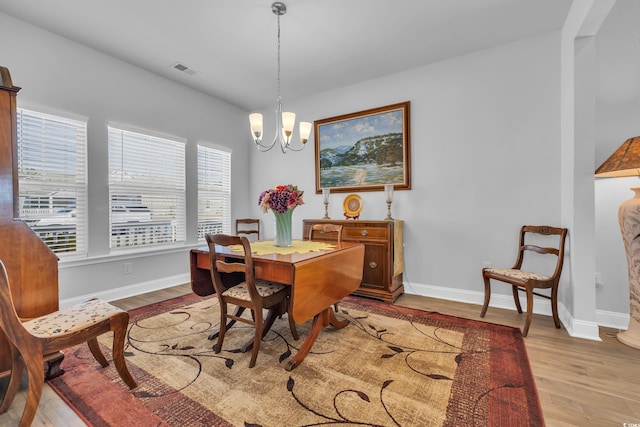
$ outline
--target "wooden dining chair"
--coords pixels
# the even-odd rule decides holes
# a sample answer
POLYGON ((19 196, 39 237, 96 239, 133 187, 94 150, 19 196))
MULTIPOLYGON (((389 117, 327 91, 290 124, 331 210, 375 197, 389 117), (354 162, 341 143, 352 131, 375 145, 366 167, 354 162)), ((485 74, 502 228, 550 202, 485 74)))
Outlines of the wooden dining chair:
POLYGON ((243 218, 239 219, 236 219, 236 235, 244 235, 246 234, 248 238, 252 235, 256 235, 256 240, 260 240, 260 220, 252 218, 243 218))
POLYGON ((332 240, 341 243, 342 239, 343 226, 337 224, 328 223, 324 224, 315 224, 310 227, 308 236, 308 240, 314 240, 318 235, 322 236, 322 240, 332 240))
POLYGON ((222 348, 226 332, 237 321, 253 325, 255 329, 253 343, 244 347, 244 352, 253 347, 249 367, 254 367, 262 338, 266 335, 277 317, 286 312, 293 338, 297 341, 298 335, 291 312, 290 296, 291 286, 270 282, 255 278, 254 268, 249 241, 246 237, 233 236, 220 234, 215 235, 207 234, 206 239, 209 249, 211 268, 211 276, 220 307, 220 328, 217 341, 213 348, 217 354, 222 348), (244 259, 220 258, 216 246, 227 247, 232 245, 242 245, 244 259), (252 313, 252 319, 241 317, 245 309, 250 309, 252 313), (229 303, 237 307, 232 314, 228 313, 229 303), (263 321, 263 308, 268 310, 267 316, 263 321), (244 276, 240 282, 237 278, 238 274, 244 276))
MULTIPOLYGON (((315 224, 310 227, 308 236, 308 240, 314 240, 314 237, 318 236, 322 236, 322 240, 327 240, 327 236, 331 240, 337 241, 338 244, 340 244, 342 240, 343 225, 327 223, 325 224, 315 224)), ((335 312, 338 312, 338 304, 337 301, 334 305, 335 312)))
POLYGON ((513 267, 509 269, 491 268, 483 268, 482 273, 484 284, 484 304, 481 311, 481 317, 485 317, 488 308, 491 295, 491 279, 511 284, 513 296, 518 313, 522 313, 519 297, 519 291, 526 292, 527 308, 525 324, 522 333, 526 338, 531 323, 533 310, 533 295, 550 299, 554 323, 557 328, 561 327, 557 306, 558 286, 563 266, 565 242, 568 230, 563 228, 544 226, 523 226, 520 231, 519 247, 517 257, 513 267), (522 269, 523 265, 530 260, 535 254, 555 256, 555 269, 551 275, 522 269), (534 238, 538 238, 542 236, 557 236, 557 244, 550 247, 544 247, 528 242, 534 238), (534 291, 534 289, 551 289, 550 295, 541 294, 534 291))
POLYGON ((131 389, 138 387, 127 367, 124 357, 124 345, 129 319, 127 312, 98 299, 93 299, 81 304, 22 322, 17 315, 11 293, 8 276, 4 264, 0 260, 0 326, 8 338, 12 361, 11 372, 8 386, 0 406, 0 413, 5 413, 10 407, 18 390, 25 366, 28 374, 28 388, 26 402, 20 423, 21 427, 30 426, 37 411, 44 383, 43 354, 48 354, 86 342, 92 354, 102 367, 108 366, 108 362, 98 346, 97 337, 109 331, 113 331, 113 360, 118 373, 127 386, 131 389))

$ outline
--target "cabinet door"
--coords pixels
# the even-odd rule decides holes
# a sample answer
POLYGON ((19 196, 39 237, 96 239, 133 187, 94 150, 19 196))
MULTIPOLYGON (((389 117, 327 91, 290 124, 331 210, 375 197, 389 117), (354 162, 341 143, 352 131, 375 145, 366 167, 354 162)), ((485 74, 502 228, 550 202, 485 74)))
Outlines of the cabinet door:
POLYGON ((365 246, 365 257, 363 269, 363 286, 378 289, 386 289, 385 277, 387 277, 386 271, 387 267, 385 262, 386 248, 385 244, 367 243, 365 246))

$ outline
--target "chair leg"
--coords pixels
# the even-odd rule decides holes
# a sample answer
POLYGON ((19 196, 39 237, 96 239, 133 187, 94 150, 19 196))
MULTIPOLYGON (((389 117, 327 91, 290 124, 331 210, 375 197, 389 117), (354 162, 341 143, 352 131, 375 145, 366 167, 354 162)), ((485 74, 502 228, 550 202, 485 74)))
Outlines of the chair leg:
MULTIPOLYGON (((237 306, 235 310, 234 311, 233 316, 240 317, 246 308, 244 307, 237 306)), ((219 331, 216 331, 211 333, 208 337, 209 340, 212 340, 219 336, 219 331)), ((233 326, 236 322, 236 320, 232 320, 227 323, 226 324, 226 328, 227 330, 233 326)), ((226 323, 226 318, 224 320, 226 323)))
POLYGON ((519 297, 519 294, 518 287, 514 285, 512 285, 512 292, 514 300, 518 313, 522 314, 523 313, 519 297))
MULTIPOLYGON (((255 332, 253 345, 251 358, 249 368, 253 368, 255 365, 260 346, 262 340, 263 330, 263 315, 261 309, 256 309, 258 310, 253 310, 254 314, 255 322, 255 332)), ((269 313, 271 314, 271 309, 269 313)))
POLYGON ((290 329, 294 340, 298 340, 299 338, 296 327, 295 322, 292 315, 291 316, 291 312, 290 311, 287 315, 290 329))
MULTIPOLYGON (((217 342, 213 347, 214 353, 220 353, 224 340, 226 332, 227 326, 226 322, 227 318, 227 307, 226 303, 220 304, 220 326, 218 334, 218 338, 217 342)), ((235 319, 229 322, 229 327, 235 323, 235 319)))
MULTIPOLYGON (((298 340, 299 338, 296 327, 295 322, 292 315, 292 304, 291 295, 289 294, 285 300, 286 307, 285 308, 286 313, 287 311, 287 316, 289 324, 290 330, 292 334, 294 340, 298 340)), ((335 305, 337 308, 337 303, 335 305)))
POLYGON ((108 362, 99 347, 99 345, 97 341, 97 338, 93 338, 89 340, 88 339, 87 343, 92 354, 102 367, 106 367, 108 366, 108 362))
POLYGON ((35 350, 29 354, 23 355, 28 373, 28 389, 26 402, 19 426, 22 427, 29 427, 32 423, 37 411, 44 384, 44 379, 43 358, 40 349, 40 355, 35 350))
POLYGON ((128 321, 128 315, 119 317, 113 326, 114 330, 113 344, 112 351, 114 364, 118 373, 121 378, 127 385, 131 389, 137 388, 137 384, 129 372, 124 356, 124 344, 126 336, 128 321))
POLYGON ((278 318, 281 312, 281 307, 278 305, 272 307, 268 309, 267 317, 263 319, 262 334, 262 338, 264 338, 271 328, 277 317, 278 318))
POLYGON ((557 285, 552 288, 551 297, 551 305, 554 323, 556 327, 557 328, 561 328, 561 325, 558 313, 557 303, 558 287, 557 285))
POLYGON ((528 286, 526 290, 527 302, 527 308, 525 324, 523 330, 522 334, 525 338, 527 336, 530 325, 531 324, 533 307, 533 289, 528 286))
POLYGON ((279 304, 278 309, 278 319, 282 319, 283 314, 287 312, 288 302, 288 297, 287 297, 279 304))
POLYGON ((480 316, 485 317, 489 304, 491 296, 490 278, 486 277, 483 274, 484 286, 484 303, 481 312, 480 316))
POLYGON ((24 361, 18 350, 13 346, 9 340, 7 340, 10 347, 12 359, 11 371, 9 383, 1 404, 0 405, 0 414, 8 411, 12 404, 21 383, 22 375, 24 368, 24 361))

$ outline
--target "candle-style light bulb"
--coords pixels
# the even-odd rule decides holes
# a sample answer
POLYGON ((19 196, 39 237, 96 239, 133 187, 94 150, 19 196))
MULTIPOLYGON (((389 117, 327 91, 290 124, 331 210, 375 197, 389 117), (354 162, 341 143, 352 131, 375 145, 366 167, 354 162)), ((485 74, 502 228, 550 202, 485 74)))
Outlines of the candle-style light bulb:
POLYGON ((324 219, 331 219, 328 215, 328 206, 329 202, 330 188, 322 188, 323 202, 325 206, 325 214, 323 218, 324 219))
POLYGON ((392 184, 386 184, 384 187, 385 194, 386 198, 386 202, 392 202, 393 200, 393 196, 394 188, 392 184))
POLYGON ((388 212, 386 217, 385 220, 393 220, 392 216, 391 215, 391 210, 390 210, 393 199, 393 192, 394 188, 392 184, 384 184, 384 189, 388 212))

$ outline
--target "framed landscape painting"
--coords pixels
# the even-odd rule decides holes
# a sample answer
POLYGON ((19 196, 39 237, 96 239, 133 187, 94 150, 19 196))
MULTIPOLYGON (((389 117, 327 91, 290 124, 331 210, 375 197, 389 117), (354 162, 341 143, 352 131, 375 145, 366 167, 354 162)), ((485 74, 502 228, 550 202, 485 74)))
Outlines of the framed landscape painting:
POLYGON ((396 190, 410 189, 410 164, 409 101, 405 102, 344 115, 315 121, 316 193, 321 193, 321 188, 329 188, 335 192, 382 191, 385 184, 392 184, 396 190))

